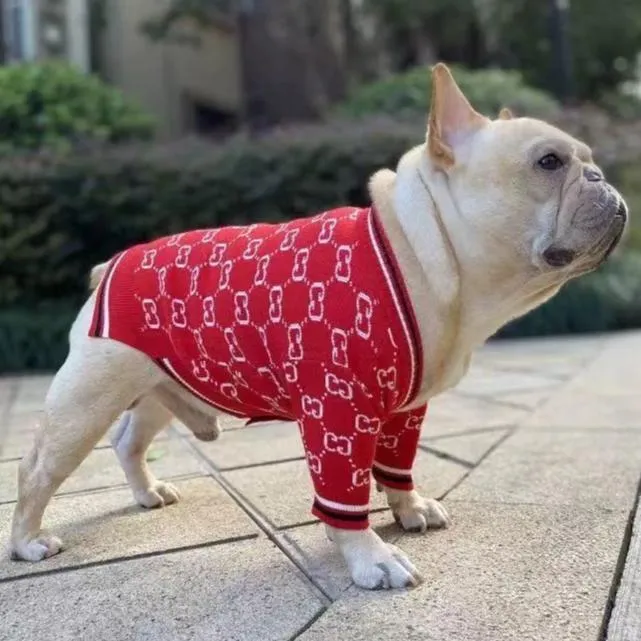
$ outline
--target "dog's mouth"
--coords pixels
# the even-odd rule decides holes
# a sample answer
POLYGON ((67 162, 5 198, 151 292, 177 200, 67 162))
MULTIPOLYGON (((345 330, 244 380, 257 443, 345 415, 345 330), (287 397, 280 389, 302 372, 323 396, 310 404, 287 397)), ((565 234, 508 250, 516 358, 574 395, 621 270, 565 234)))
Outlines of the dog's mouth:
POLYGON ((570 269, 579 273, 586 271, 591 271, 606 262, 622 240, 627 225, 628 211, 624 202, 620 201, 607 229, 587 251, 581 252, 559 246, 551 246, 543 252, 543 259, 547 267, 555 270, 570 269))
POLYGON ((628 215, 626 206, 622 203, 621 203, 614 217, 612 225, 614 234, 606 248, 606 249, 602 257, 602 262, 606 261, 619 244, 625 231, 628 215))

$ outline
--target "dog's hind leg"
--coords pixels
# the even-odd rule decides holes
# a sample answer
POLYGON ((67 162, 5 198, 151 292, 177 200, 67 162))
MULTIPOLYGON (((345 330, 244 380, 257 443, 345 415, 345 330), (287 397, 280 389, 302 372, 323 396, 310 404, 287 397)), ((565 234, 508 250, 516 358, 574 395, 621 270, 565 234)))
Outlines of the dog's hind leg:
POLYGON ((56 490, 84 459, 118 416, 139 398, 151 390, 164 376, 160 369, 139 352, 119 343, 103 339, 92 339, 85 336, 91 304, 87 304, 72 329, 70 354, 55 377, 46 397, 43 420, 31 450, 24 458, 19 466, 17 503, 14 511, 9 552, 13 558, 31 561, 39 561, 60 551, 61 543, 57 538, 41 533, 41 523, 44 511, 56 490))
POLYGON ((148 508, 160 507, 176 502, 180 496, 177 490, 171 483, 158 481, 150 470, 146 460, 146 453, 154 437, 169 424, 173 414, 159 402, 154 392, 143 397, 133 408, 124 413, 119 424, 112 437, 112 444, 124 471, 136 501, 142 506, 148 508))

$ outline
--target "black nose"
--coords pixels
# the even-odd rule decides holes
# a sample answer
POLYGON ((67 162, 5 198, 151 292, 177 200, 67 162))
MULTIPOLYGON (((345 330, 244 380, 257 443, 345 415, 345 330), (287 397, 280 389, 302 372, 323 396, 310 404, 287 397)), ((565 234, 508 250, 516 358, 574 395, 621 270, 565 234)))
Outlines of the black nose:
POLYGON ((604 178, 600 171, 591 166, 585 166, 583 170, 583 175, 587 180, 591 182, 595 182, 602 181, 604 178))
POLYGON ((575 255, 573 251, 565 249, 551 247, 544 251, 543 256, 544 260, 552 267, 558 268, 567 266, 571 263, 575 255))

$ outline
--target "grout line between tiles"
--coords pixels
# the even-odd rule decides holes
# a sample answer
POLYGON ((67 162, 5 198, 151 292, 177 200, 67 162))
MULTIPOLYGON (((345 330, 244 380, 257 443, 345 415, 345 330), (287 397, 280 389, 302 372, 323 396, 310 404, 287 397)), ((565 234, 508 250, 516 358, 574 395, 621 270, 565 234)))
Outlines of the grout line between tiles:
POLYGON ((638 484, 634 502, 629 515, 620 549, 603 615, 602 622, 597 641, 607 641, 610 624, 617 596, 621 583, 633 535, 635 522, 641 497, 641 477, 638 484))
POLYGON ((209 458, 196 447, 194 443, 188 440, 190 446, 211 470, 211 475, 240 508, 259 528, 265 535, 289 560, 307 581, 308 585, 327 606, 334 601, 331 597, 314 579, 304 566, 300 564, 279 539, 277 527, 260 510, 229 482, 209 458))
MULTIPOLYGON (((55 494, 51 500, 56 500, 71 497, 103 493, 116 490, 121 490, 129 488, 129 485, 126 481, 120 484, 103 486, 78 490, 67 491, 55 494)), ((176 482, 186 480, 197 478, 206 478, 211 476, 204 471, 171 476, 164 476, 159 480, 176 482)), ((0 501, 0 506, 10 505, 17 501, 16 500, 4 500, 0 501)))
POLYGON ((214 547, 230 543, 235 543, 259 538, 259 533, 253 533, 229 537, 223 539, 190 545, 136 554, 128 556, 115 557, 87 563, 56 568, 49 570, 44 570, 11 577, 0 577, 0 585, 7 583, 48 576, 63 574, 74 571, 149 558, 210 547, 214 547))

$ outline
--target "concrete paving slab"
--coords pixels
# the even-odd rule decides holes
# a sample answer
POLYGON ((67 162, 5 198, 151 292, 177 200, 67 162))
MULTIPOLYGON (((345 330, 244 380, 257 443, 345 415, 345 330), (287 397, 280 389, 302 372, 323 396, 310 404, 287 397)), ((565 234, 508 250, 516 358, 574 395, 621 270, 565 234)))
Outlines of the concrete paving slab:
POLYGON ((456 387, 455 390, 462 393, 485 397, 548 388, 558 385, 558 380, 552 377, 546 377, 544 372, 531 373, 511 372, 506 372, 484 368, 479 366, 472 366, 467 374, 456 387))
MULTIPOLYGON (((113 449, 99 449, 93 451, 70 477, 60 487, 57 494, 85 491, 121 485, 127 482, 113 449)), ((174 438, 159 442, 151 447, 156 458, 148 463, 157 477, 162 479, 185 475, 206 473, 206 467, 182 439, 174 438)), ((0 502, 14 501, 16 496, 18 461, 0 462, 0 502)))
POLYGON ((538 410, 524 420, 523 426, 530 428, 546 428, 551 425, 562 425, 568 428, 585 429, 633 429, 641 431, 641 396, 638 392, 622 394, 609 394, 597 393, 591 390, 575 387, 564 394, 557 396, 546 403, 538 410))
POLYGON ((530 413, 544 406, 553 398, 558 395, 564 393, 560 384, 558 387, 548 387, 537 390, 509 393, 496 396, 494 400, 500 402, 514 406, 526 410, 530 413))
MULTIPOLYGON (((628 512, 551 506, 484 504, 470 504, 447 501, 447 506, 455 523, 450 530, 431 532, 424 536, 405 536, 398 543, 425 575, 425 584, 411 592, 371 593, 352 588, 300 637, 300 641, 324 641, 341 638, 351 641, 381 641, 391 639, 414 641, 587 641, 597 639, 628 512)), ((340 563, 339 559, 328 556, 328 562, 340 563)))
MULTIPOLYGON (((315 519, 310 512, 313 499, 313 489, 305 461, 290 462, 237 470, 224 473, 224 477, 260 512, 268 518, 275 526, 280 528, 308 522, 315 519)), ((420 451, 416 461, 414 477, 417 487, 425 496, 432 497, 441 496, 457 483, 469 471, 465 467, 420 451)), ((371 509, 386 507, 384 494, 372 491, 371 509)))
MULTIPOLYGON (((214 480, 207 476, 174 482, 181 493, 181 501, 163 509, 146 510, 136 505, 128 488, 54 498, 45 515, 43 527, 63 540, 64 549, 60 554, 40 563, 11 562, 4 553, 0 557, 0 580, 20 576, 85 565, 93 563, 255 535, 258 531, 255 525, 214 480)), ((8 539, 13 505, 0 506, 0 540, 3 546, 8 539)))
POLYGON ((160 557, 147 558, 0 585, 0 602, 3 613, 3 624, 0 628, 0 641, 75 641, 79 639, 116 639, 120 641, 213 641, 282 641, 290 638, 320 612, 323 606, 288 560, 268 540, 262 539, 180 552, 160 557))
POLYGON ((488 502, 529 503, 545 505, 592 506, 607 509, 631 509, 641 471, 641 434, 623 432, 559 431, 518 431, 501 444, 449 497, 453 500, 488 502))
POLYGON ((433 399, 430 403, 426 419, 422 429, 422 437, 426 439, 446 435, 456 434, 480 429, 515 425, 529 415, 527 410, 493 402, 491 399, 473 398, 457 394, 453 392, 448 392, 433 399))
POLYGON ((478 463, 489 451, 503 440, 510 431, 505 429, 495 429, 495 430, 471 433, 460 436, 448 436, 435 439, 426 439, 422 441, 422 445, 431 449, 451 456, 474 465, 478 463))
MULTIPOLYGON (((340 598, 343 592, 353 585, 349 574, 337 547, 327 539, 324 526, 319 523, 313 523, 278 532, 277 536, 280 543, 287 551, 305 570, 308 576, 333 600, 340 598)), ((401 537, 403 532, 395 522, 389 510, 371 514, 370 522, 375 531, 387 542, 393 543, 401 537)))
POLYGON ((41 410, 48 390, 54 376, 46 374, 44 375, 33 375, 17 378, 18 388, 12 408, 12 412, 17 413, 32 412, 41 410))
POLYGON ((638 333, 618 335, 611 340, 594 361, 577 375, 566 387, 563 394, 556 396, 530 417, 524 424, 531 427, 545 427, 549 425, 559 425, 584 429, 593 427, 602 428, 641 428, 641 396, 639 392, 639 382, 641 378, 641 360, 638 356, 641 351, 641 337, 638 333))
POLYGON ((198 441, 194 439, 193 443, 215 466, 222 470, 241 466, 254 465, 304 457, 304 451, 300 434, 296 423, 290 422, 270 422, 227 431, 217 440, 209 443, 198 441))
MULTIPOLYGON (((36 418, 23 426, 12 424, 4 440, 0 437, 0 461, 11 459, 21 458, 31 449, 35 436, 37 427, 36 418)), ((110 437, 108 432, 97 444, 95 449, 111 447, 110 437)), ((156 442, 167 439, 172 432, 168 429, 158 434, 154 440, 156 442)), ((30 414, 25 414, 21 416, 30 416, 30 414)), ((174 433, 173 437, 178 437, 174 433)), ((114 424, 111 429, 115 428, 114 424)))
MULTIPOLYGON (((0 420, 8 411, 17 391, 17 381, 13 378, 5 377, 0 379, 0 420)), ((0 425, 0 434, 2 434, 2 430, 0 425)))

